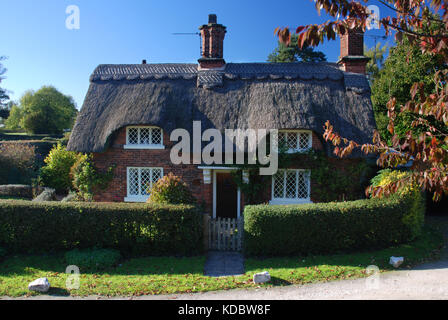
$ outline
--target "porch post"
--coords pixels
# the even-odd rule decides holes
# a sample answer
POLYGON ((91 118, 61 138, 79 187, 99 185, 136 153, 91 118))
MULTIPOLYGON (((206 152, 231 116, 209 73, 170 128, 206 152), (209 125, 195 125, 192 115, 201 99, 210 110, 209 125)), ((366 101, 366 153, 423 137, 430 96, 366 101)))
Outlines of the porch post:
POLYGON ((242 173, 242 179, 245 184, 248 184, 249 182, 249 171, 247 170, 243 170, 242 173))

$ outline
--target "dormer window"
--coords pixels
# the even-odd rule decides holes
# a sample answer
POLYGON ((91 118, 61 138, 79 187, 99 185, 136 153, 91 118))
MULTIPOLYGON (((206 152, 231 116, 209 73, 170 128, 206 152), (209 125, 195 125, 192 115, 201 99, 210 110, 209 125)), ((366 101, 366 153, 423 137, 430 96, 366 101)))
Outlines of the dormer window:
POLYGON ((163 131, 160 127, 142 126, 135 126, 131 127, 126 127, 126 145, 123 147, 126 149, 164 149, 163 140, 163 131))
POLYGON ((312 135, 311 131, 299 130, 283 130, 278 132, 278 138, 279 146, 285 146, 288 148, 287 151, 289 153, 302 152, 306 152, 312 148, 312 135))

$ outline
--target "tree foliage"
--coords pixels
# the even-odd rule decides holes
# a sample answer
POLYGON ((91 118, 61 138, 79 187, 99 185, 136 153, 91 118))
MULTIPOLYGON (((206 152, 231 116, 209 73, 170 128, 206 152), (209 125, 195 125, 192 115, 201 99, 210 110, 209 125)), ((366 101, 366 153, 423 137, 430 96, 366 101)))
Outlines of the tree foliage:
POLYGON ((370 48, 365 47, 364 51, 366 56, 370 58, 369 62, 367 63, 366 70, 367 74, 370 84, 377 78, 380 72, 384 65, 384 60, 386 53, 388 49, 388 44, 382 45, 379 41, 374 47, 370 48))
POLYGON ((23 113, 21 108, 17 105, 13 104, 9 112, 9 115, 5 122, 6 129, 7 128, 13 130, 17 130, 21 128, 21 121, 23 117, 23 113))
POLYGON ((11 108, 10 116, 6 122, 6 126, 11 129, 23 128, 28 132, 38 134, 59 134, 65 129, 71 128, 74 122, 77 112, 73 98, 63 94, 55 88, 51 86, 45 86, 35 92, 30 90, 23 95, 20 100, 20 104, 11 108))
POLYGON ((322 62, 327 60, 325 54, 320 51, 315 51, 313 47, 305 47, 299 48, 297 44, 298 37, 295 35, 293 35, 290 43, 287 45, 279 41, 278 46, 268 57, 268 61, 276 63, 299 62, 301 61, 305 62, 322 62))
MULTIPOLYGON (((393 137, 387 128, 389 121, 387 114, 387 104, 391 96, 395 97, 398 105, 403 105, 411 99, 410 89, 415 82, 422 82, 425 86, 425 91, 428 95, 434 92, 434 74, 445 66, 442 55, 430 55, 422 53, 418 47, 410 43, 407 39, 403 39, 403 41, 390 49, 390 53, 385 62, 384 66, 374 79, 372 86, 372 99, 378 130, 383 140, 389 141, 393 137)), ((404 112, 399 114, 394 122, 395 130, 399 137, 404 137, 409 130, 415 131, 420 129, 412 127, 412 121, 419 116, 408 112, 404 112)))
MULTIPOLYGON (((6 104, 9 99, 6 89, 0 87, 0 109, 4 109, 6 106, 6 104)), ((4 76, 3 76, 6 72, 6 68, 4 68, 2 63, 1 62, 2 60, 7 59, 3 56, 0 56, 0 83, 1 83, 4 78, 4 76)))
MULTIPOLYGON (((421 50, 424 55, 440 55, 445 65, 442 69, 436 71, 433 77, 433 91, 421 80, 412 84, 409 91, 410 99, 403 103, 390 94, 387 104, 388 130, 391 136, 390 141, 385 141, 377 131, 373 135, 372 143, 362 145, 340 136, 328 120, 325 126, 324 138, 335 146, 335 154, 342 157, 348 155, 356 148, 360 148, 366 153, 374 153, 378 155, 378 164, 383 167, 396 167, 412 161, 411 174, 385 186, 379 186, 370 190, 375 197, 394 193, 404 185, 416 184, 424 189, 433 192, 435 200, 439 199, 443 193, 448 194, 448 135, 446 131, 448 124, 448 70, 446 66, 448 59, 448 0, 438 0, 419 1, 415 0, 378 0, 382 4, 395 12, 395 17, 388 16, 380 19, 379 23, 387 35, 395 32, 395 39, 400 43, 404 39, 421 50), (411 122, 411 129, 404 133, 397 132, 395 122, 397 118, 408 113, 415 115, 411 122)), ((366 29, 370 12, 367 8, 367 0, 354 1, 340 0, 315 0, 316 9, 334 18, 324 23, 299 26, 296 30, 298 37, 298 46, 302 47, 305 43, 314 46, 329 40, 335 40, 337 35, 344 35, 350 30, 366 29)), ((291 42, 291 31, 287 28, 277 28, 275 32, 281 41, 287 45, 291 42)))
POLYGON ((5 120, 9 117, 11 108, 15 105, 13 101, 9 100, 6 104, 3 105, 5 106, 0 107, 0 119, 1 117, 4 121, 5 120))

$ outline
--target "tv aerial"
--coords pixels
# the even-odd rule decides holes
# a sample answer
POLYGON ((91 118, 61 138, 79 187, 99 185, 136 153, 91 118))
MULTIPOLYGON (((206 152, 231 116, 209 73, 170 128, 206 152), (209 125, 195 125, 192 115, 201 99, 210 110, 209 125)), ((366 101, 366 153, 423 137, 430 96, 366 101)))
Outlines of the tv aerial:
POLYGON ((201 36, 200 32, 184 33, 178 32, 176 33, 172 33, 172 35, 179 36, 179 35, 182 36, 196 35, 199 36, 200 48, 200 55, 202 55, 202 45, 201 36))

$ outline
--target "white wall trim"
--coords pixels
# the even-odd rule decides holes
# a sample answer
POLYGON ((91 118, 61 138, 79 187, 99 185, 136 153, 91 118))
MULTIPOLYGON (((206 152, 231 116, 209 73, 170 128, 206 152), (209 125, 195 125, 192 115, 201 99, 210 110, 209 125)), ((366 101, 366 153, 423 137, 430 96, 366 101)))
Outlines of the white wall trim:
POLYGON ((203 169, 203 178, 204 184, 211 184, 212 182, 212 170, 208 169, 203 169))
POLYGON ((238 187, 237 192, 237 218, 239 219, 241 215, 241 192, 240 187, 238 187))
POLYGON ((198 166, 198 169, 205 170, 219 170, 225 172, 227 172, 239 170, 239 168, 237 167, 232 167, 214 166, 198 166))
POLYGON ((122 147, 125 149, 137 149, 135 150, 142 149, 146 149, 161 150, 165 149, 165 146, 161 145, 129 145, 127 144, 122 147))
POLYGON ((131 197, 126 197, 124 198, 124 202, 139 203, 146 203, 149 197, 150 196, 129 196, 131 197))
POLYGON ((270 200, 269 203, 271 205, 288 205, 303 204, 314 203, 309 199, 296 200, 292 199, 272 199, 274 200, 270 200))
POLYGON ((216 176, 216 172, 217 171, 213 170, 213 218, 216 219, 216 215, 217 199, 217 191, 216 176))

